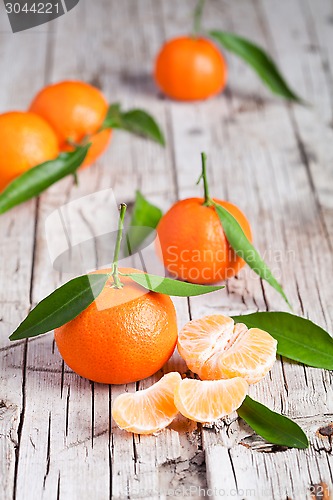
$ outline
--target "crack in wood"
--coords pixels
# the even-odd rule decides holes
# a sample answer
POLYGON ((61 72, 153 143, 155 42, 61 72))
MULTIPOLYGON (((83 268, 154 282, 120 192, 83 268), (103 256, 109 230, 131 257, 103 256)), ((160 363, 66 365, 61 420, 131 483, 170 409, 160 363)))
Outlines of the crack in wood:
POLYGON ((240 441, 239 444, 253 451, 265 453, 275 453, 287 451, 289 448, 286 446, 278 445, 267 442, 258 435, 254 435, 245 438, 240 441))
POLYGON ((70 397, 70 387, 69 385, 67 390, 66 405, 66 409, 65 426, 65 433, 66 437, 68 437, 69 421, 69 415, 70 397))
POLYGON ((49 413, 48 431, 47 434, 47 441, 46 460, 46 468, 43 481, 43 488, 45 491, 46 480, 50 470, 50 466, 51 446, 51 413, 49 413))
POLYGON ((28 342, 26 338, 24 345, 23 353, 22 376, 22 382, 21 386, 22 396, 22 403, 21 408, 17 430, 17 442, 15 448, 15 461, 14 470, 13 493, 13 500, 17 499, 16 498, 18 471, 20 455, 20 448, 22 437, 23 428, 25 415, 26 403, 26 368, 27 360, 28 342))
POLYGON ((59 470, 57 485, 57 489, 56 498, 58 500, 60 500, 60 487, 61 475, 59 470))
POLYGON ((91 389, 91 444, 92 450, 94 447, 94 442, 95 422, 95 386, 94 382, 92 382, 90 383, 91 389))

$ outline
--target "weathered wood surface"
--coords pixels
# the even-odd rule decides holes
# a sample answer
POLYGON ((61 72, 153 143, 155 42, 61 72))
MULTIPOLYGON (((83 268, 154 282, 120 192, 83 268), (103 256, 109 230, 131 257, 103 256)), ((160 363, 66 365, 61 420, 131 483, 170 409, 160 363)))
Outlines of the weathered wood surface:
MULTIPOLYGON (((45 221, 59 206, 111 187, 118 201, 132 202, 136 187, 165 210, 174 199, 200 193, 195 183, 200 167, 200 150, 209 152, 209 173, 216 196, 234 201, 247 213, 252 225, 256 244, 282 282, 296 310, 332 331, 332 309, 333 157, 333 54, 333 4, 328 0, 236 0, 211 0, 207 6, 204 26, 236 31, 266 46, 278 61, 293 87, 312 104, 308 108, 286 104, 268 94, 250 70, 233 57, 228 57, 230 76, 228 90, 219 98, 199 104, 174 103, 161 98, 150 77, 153 58, 165 38, 189 31, 193 1, 114 0, 82 1, 71 13, 43 27, 13 36, 2 11, 0 19, 0 111, 27 107, 32 95, 45 83, 66 78, 81 78, 100 86, 111 101, 121 101, 124 106, 140 105, 152 111, 165 129, 169 146, 163 151, 159 146, 115 132, 111 147, 99 163, 81 173, 79 188, 67 178, 39 198, 0 217, 0 330, 0 499, 35 499, 141 498, 190 497, 234 498, 311 499, 311 485, 326 484, 332 494, 332 449, 330 437, 323 437, 317 430, 333 421, 331 374, 279 359, 269 377, 250 390, 255 398, 297 420, 307 432, 312 444, 308 451, 284 450, 264 444, 249 428, 232 418, 219 429, 202 428, 181 418, 159 436, 132 436, 117 429, 110 416, 112 401, 125 388, 102 386, 79 378, 62 363, 51 334, 28 342, 9 343, 7 336, 35 303, 72 275, 52 269, 45 234, 45 221)), ((246 268, 237 278, 229 281, 225 290, 208 297, 175 300, 180 327, 189 319, 218 311, 227 314, 258 310, 280 310, 285 307, 278 295, 246 268)), ((74 222, 68 222, 76 237, 86 239, 116 222, 113 201, 106 192, 76 205, 74 222)), ((176 354, 165 369, 187 370, 176 354)), ((129 392, 151 384, 161 373, 144 382, 127 386, 129 392)), ((106 265, 109 259, 97 248, 95 266, 106 265)))

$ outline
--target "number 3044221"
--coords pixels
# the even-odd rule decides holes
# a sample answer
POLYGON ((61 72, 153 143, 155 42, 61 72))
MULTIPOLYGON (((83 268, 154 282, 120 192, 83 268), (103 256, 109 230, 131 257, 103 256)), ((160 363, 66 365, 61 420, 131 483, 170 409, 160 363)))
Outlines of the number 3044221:
POLYGON ((53 4, 49 2, 47 3, 38 2, 34 3, 28 5, 28 3, 21 4, 17 2, 7 2, 5 5, 7 13, 10 14, 15 13, 13 14, 25 13, 29 14, 33 13, 40 14, 58 14, 60 7, 58 2, 53 4))

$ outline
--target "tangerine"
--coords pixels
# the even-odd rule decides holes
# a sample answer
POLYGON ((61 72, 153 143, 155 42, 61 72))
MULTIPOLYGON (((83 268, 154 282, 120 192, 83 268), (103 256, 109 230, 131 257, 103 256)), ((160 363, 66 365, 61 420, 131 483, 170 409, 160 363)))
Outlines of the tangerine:
POLYGON ((91 144, 89 151, 85 160, 82 166, 87 166, 94 162, 104 151, 108 145, 111 137, 111 130, 107 129, 100 131, 100 129, 106 116, 108 108, 108 104, 104 96, 98 89, 87 83, 73 80, 74 81, 64 81, 44 87, 35 97, 29 109, 44 118, 53 128, 58 138, 59 146, 62 151, 67 151, 73 149, 71 143, 75 143, 79 144, 87 138, 91 144))
MULTIPOLYGON (((55 340, 61 355, 68 366, 81 376, 97 382, 111 384, 125 384, 146 378, 158 371, 171 356, 174 350, 177 340, 177 325, 175 308, 169 296, 149 291, 145 289, 126 276, 121 276, 123 288, 114 288, 111 276, 100 294, 90 306, 69 322, 55 330, 55 340)), ((126 268, 118 270, 124 274, 141 271, 126 268)), ((100 270, 93 273, 110 273, 112 270, 100 270)))
POLYGON ((0 156, 0 189, 2 189, 16 177, 33 167, 39 164, 57 157, 59 153, 58 143, 57 138, 53 130, 45 120, 36 114, 29 112, 12 111, 0 115, 0 133, 1 137, 0 156))
POLYGON ((156 59, 154 72, 156 83, 165 94, 173 99, 185 101, 202 100, 217 94, 223 90, 226 84, 227 76, 227 66, 224 58, 214 43, 207 39, 202 37, 197 37, 183 36, 167 41, 162 48, 156 59))
MULTIPOLYGON (((229 244, 224 232, 219 218, 213 206, 206 206, 204 198, 189 198, 175 203, 161 219, 157 227, 157 237, 156 244, 157 252, 170 274, 180 279, 194 283, 200 284, 215 283, 229 278, 237 274, 245 264, 244 260, 238 256, 229 244)), ((215 199, 213 201, 229 211, 239 223, 248 239, 252 240, 251 228, 247 219, 238 207, 229 202, 215 199)))

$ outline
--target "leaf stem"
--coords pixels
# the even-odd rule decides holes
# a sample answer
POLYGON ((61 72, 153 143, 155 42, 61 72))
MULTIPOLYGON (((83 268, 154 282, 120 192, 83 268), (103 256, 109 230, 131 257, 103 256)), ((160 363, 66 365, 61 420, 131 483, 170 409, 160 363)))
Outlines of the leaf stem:
POLYGON ((193 33, 193 36, 196 37, 200 34, 201 30, 201 24, 203 11, 205 3, 205 0, 198 0, 198 2, 194 11, 193 33))
POLYGON ((127 206, 125 203, 122 203, 119 208, 120 212, 117 237, 114 254, 113 261, 112 272, 112 276, 114 283, 114 287, 119 289, 123 287, 123 286, 119 278, 118 263, 119 256, 121 245, 123 230, 124 224, 123 224, 127 206))
POLYGON ((209 187, 207 178, 206 167, 207 156, 206 153, 202 152, 201 154, 202 166, 202 171, 197 183, 198 184, 202 178, 204 186, 204 201, 203 205, 206 206, 212 206, 214 203, 210 196, 209 191, 209 187))

